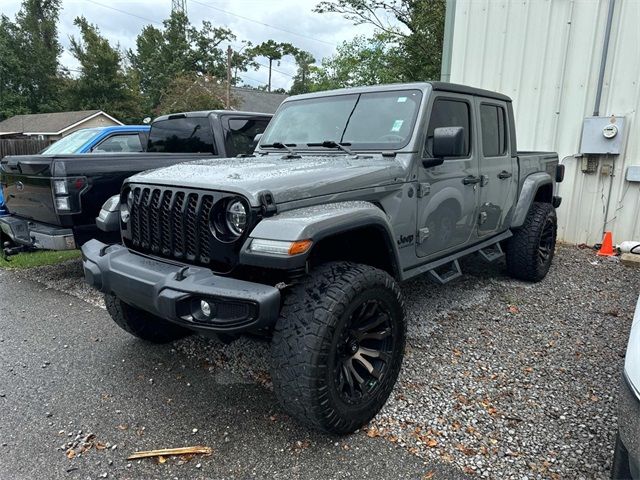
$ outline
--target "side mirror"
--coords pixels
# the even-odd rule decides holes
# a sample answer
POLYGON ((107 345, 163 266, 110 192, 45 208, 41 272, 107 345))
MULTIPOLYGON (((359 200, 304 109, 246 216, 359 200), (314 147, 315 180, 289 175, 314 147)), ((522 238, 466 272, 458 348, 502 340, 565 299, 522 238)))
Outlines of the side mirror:
POLYGON ((433 144, 433 158, 424 159, 422 162, 425 168, 441 165, 447 157, 460 157, 465 154, 464 131, 464 127, 442 127, 434 129, 433 144))
POLYGON ((438 158, 455 157, 459 157, 464 156, 465 145, 464 144, 464 127, 442 127, 434 129, 433 150, 433 155, 438 158))

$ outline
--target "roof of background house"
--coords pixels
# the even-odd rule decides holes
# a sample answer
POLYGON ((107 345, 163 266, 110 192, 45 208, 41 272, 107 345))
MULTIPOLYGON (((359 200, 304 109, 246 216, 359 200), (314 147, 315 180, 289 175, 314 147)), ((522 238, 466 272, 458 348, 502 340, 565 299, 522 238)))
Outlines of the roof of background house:
POLYGON ((83 111, 58 112, 50 113, 17 115, 0 122, 0 132, 14 132, 36 134, 58 134, 77 124, 97 116, 103 115, 122 126, 121 122, 102 111, 98 110, 87 110, 83 111))
POLYGON ((273 93, 249 88, 231 87, 232 96, 237 100, 237 110, 266 113, 274 113, 279 106, 289 95, 285 94, 273 93))

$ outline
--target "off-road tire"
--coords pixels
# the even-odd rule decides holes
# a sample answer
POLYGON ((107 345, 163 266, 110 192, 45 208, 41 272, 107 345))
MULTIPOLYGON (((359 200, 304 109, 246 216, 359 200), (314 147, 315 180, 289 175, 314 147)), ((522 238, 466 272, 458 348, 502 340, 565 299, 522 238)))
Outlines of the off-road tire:
POLYGON ((518 279, 535 282, 542 280, 548 272, 552 262, 556 243, 557 227, 557 216, 554 208, 550 203, 533 202, 522 227, 515 231, 513 237, 507 242, 506 257, 507 269, 510 276, 518 279), (543 245, 547 253, 545 257, 542 253, 543 245))
POLYGON ((611 480, 625 480, 632 479, 629 463, 629 454, 620 437, 619 433, 617 433, 614 451, 614 456, 611 469, 611 480))
POLYGON ((148 342, 160 344, 167 343, 180 339, 191 334, 190 330, 183 328, 168 321, 153 315, 143 310, 135 308, 123 302, 114 295, 106 294, 104 298, 107 310, 117 325, 130 334, 148 342))
POLYGON ((322 264, 286 295, 280 317, 275 328, 271 347, 273 384, 275 393, 281 405, 291 416, 310 427, 336 434, 350 433, 368 422, 382 408, 393 388, 400 369, 404 352, 406 329, 404 304, 398 284, 389 274, 374 267, 346 262, 322 264), (355 386, 373 389, 358 401, 345 400, 343 389, 353 389, 353 383, 346 384, 344 365, 344 347, 340 346, 344 335, 351 336, 355 331, 364 337, 358 339, 361 347, 367 346, 365 337, 384 335, 384 340, 374 339, 385 344, 385 360, 366 358, 379 367, 380 377, 355 386), (384 332, 376 333, 370 328, 355 329, 356 312, 364 312, 370 305, 381 310, 377 316, 361 314, 364 324, 371 318, 369 325, 377 324, 375 318, 383 318, 384 332))

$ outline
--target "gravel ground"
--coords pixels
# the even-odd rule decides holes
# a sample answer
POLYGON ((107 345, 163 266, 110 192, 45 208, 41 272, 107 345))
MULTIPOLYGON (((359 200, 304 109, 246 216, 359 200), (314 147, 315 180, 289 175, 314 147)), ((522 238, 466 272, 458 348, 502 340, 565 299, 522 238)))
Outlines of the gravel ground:
MULTIPOLYGON (((488 266, 474 256, 461 263, 466 276, 446 286, 438 286, 423 278, 402 285, 408 308, 408 344, 400 380, 385 407, 362 433, 400 445, 424 460, 450 463, 469 476, 492 478, 608 478, 616 425, 616 398, 621 367, 635 302, 640 291, 639 272, 619 265, 617 259, 597 258, 592 251, 559 246, 550 275, 540 284, 527 284, 506 277, 502 263, 488 266)), ((199 360, 220 383, 227 376, 241 375, 248 381, 270 388, 267 342, 247 338, 225 345, 213 339, 194 336, 176 343, 175 352, 199 360)), ((102 305, 101 296, 82 284, 80 263, 71 261, 57 266, 37 268, 20 273, 52 288, 66 291, 95 305, 102 305)))

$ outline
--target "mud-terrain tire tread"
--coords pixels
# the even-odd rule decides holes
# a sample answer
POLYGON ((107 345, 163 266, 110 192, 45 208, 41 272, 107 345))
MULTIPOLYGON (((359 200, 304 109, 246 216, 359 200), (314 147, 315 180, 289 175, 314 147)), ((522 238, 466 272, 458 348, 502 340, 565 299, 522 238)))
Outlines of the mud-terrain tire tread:
POLYGON ((161 318, 155 316, 143 310, 128 305, 112 294, 106 294, 104 298, 107 310, 114 321, 119 327, 130 334, 148 342, 160 344, 167 343, 180 339, 191 334, 190 330, 181 327, 161 318))
POLYGON ((525 281, 537 282, 543 279, 547 274, 553 259, 555 247, 557 228, 557 219, 554 207, 550 203, 534 202, 529 211, 522 227, 515 231, 513 237, 508 240, 506 254, 507 269, 510 276, 525 281), (553 245, 548 262, 542 266, 538 261, 538 250, 540 238, 546 221, 551 216, 554 222, 553 245))
POLYGON ((293 417, 302 423, 314 428, 335 434, 344 434, 352 432, 369 421, 385 403, 396 381, 400 368, 405 345, 406 329, 404 301, 397 282, 386 272, 370 266, 346 262, 332 262, 320 266, 287 293, 273 336, 271 350, 271 366, 274 391, 281 405, 293 417), (381 389, 373 400, 375 406, 362 414, 346 420, 332 403, 325 380, 330 347, 337 323, 354 299, 369 288, 380 288, 388 291, 399 319, 398 342, 392 360, 381 389))

